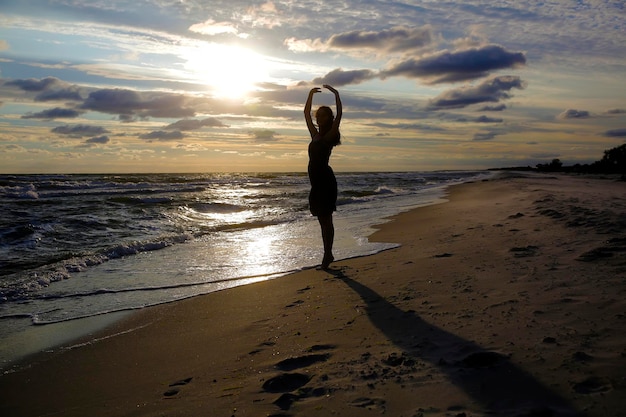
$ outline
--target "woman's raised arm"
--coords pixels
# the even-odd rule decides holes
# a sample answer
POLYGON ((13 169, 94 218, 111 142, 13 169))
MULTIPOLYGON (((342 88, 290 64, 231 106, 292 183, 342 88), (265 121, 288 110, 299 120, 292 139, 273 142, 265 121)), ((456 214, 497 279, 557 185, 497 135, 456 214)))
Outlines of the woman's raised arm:
POLYGON ((332 92, 335 96, 336 108, 336 113, 335 117, 331 131, 333 135, 337 135, 339 130, 339 126, 341 121, 342 115, 342 104, 339 93, 336 89, 329 85, 326 84, 322 86, 332 92))
POLYGON ((311 137, 314 137, 318 132, 313 122, 311 113, 312 109, 313 94, 321 92, 321 88, 315 87, 310 90, 304 109, 304 115, 311 137))

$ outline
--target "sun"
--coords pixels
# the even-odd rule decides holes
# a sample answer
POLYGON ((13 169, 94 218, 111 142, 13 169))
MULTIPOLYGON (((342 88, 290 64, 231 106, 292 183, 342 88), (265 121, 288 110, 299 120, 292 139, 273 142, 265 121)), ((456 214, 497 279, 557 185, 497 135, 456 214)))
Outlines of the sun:
POLYGON ((262 56, 248 49, 237 46, 212 43, 206 43, 201 45, 186 49, 182 56, 186 61, 184 66, 193 79, 209 86, 214 94, 219 97, 232 98, 242 97, 258 88, 256 84, 268 78, 267 60, 262 56))

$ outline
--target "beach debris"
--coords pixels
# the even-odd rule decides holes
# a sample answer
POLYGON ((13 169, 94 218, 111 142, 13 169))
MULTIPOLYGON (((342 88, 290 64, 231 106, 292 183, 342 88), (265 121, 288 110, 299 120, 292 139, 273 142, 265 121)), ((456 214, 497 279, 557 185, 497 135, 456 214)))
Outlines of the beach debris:
POLYGON ((454 255, 450 253, 441 253, 443 254, 438 254, 434 255, 434 258, 446 258, 451 257, 454 255))

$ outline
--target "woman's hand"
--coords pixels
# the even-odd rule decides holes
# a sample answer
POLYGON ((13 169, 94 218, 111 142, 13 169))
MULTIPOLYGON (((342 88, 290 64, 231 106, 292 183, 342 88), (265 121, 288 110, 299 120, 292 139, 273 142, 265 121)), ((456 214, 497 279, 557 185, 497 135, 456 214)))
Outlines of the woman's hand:
POLYGON ((333 93, 336 94, 338 94, 338 91, 334 88, 331 86, 327 84, 324 84, 323 87, 327 89, 333 93))
POLYGON ((309 95, 312 95, 316 93, 320 93, 321 91, 322 90, 318 87, 317 87, 310 89, 309 95))

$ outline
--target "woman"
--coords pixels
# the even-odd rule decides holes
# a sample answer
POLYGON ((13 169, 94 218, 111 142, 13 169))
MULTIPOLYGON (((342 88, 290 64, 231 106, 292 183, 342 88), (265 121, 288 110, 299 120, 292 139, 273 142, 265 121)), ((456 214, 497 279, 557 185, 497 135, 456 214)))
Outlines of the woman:
POLYGON ((328 106, 322 106, 315 112, 317 128, 312 120, 311 109, 314 94, 321 92, 321 88, 314 88, 310 90, 305 106, 304 113, 308 129, 312 138, 308 148, 309 160, 308 171, 311 187, 309 198, 309 204, 312 215, 316 216, 320 224, 324 249, 324 256, 320 267, 326 270, 334 259, 332 252, 334 237, 334 228, 332 214, 336 210, 337 190, 337 183, 333 171, 329 165, 329 160, 333 147, 340 144, 340 138, 339 127, 342 115, 342 104, 337 90, 327 84, 322 86, 335 94, 336 108, 336 117, 328 106))

